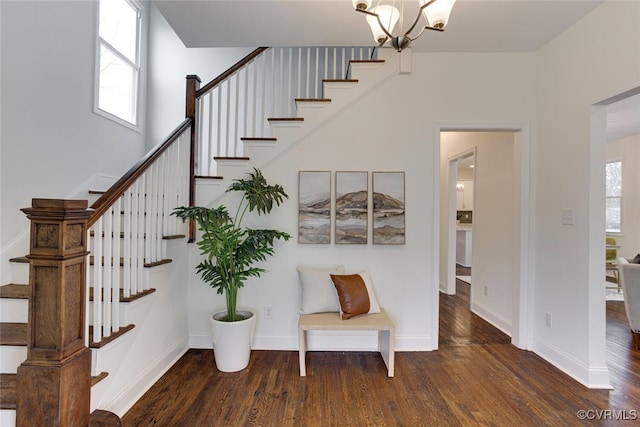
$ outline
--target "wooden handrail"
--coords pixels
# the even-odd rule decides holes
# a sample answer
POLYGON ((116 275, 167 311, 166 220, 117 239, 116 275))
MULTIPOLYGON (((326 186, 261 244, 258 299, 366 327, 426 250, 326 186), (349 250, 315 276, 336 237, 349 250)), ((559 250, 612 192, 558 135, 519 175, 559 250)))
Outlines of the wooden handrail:
POLYGON ((253 51, 234 65, 205 85, 196 92, 196 97, 199 98, 208 92, 230 76, 237 71, 243 67, 252 60, 263 52, 269 48, 267 47, 258 47, 253 51))
POLYGON ((94 203, 89 207, 94 211, 88 222, 88 227, 91 227, 124 193, 151 165, 162 153, 166 151, 177 138, 188 128, 193 124, 192 119, 187 118, 176 128, 164 142, 160 143, 147 153, 147 155, 137 163, 113 185, 94 203))

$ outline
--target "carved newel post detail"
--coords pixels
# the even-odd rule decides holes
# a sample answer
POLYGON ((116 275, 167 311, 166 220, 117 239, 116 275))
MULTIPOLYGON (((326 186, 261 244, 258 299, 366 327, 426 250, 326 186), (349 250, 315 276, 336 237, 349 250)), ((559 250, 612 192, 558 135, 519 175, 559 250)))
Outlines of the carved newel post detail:
POLYGON ((90 417, 91 353, 84 343, 85 321, 87 257, 87 220, 91 215, 87 201, 75 200, 33 199, 31 208, 21 209, 31 221, 29 261, 31 294, 29 305, 29 327, 27 360, 17 370, 17 426, 88 426, 90 417))

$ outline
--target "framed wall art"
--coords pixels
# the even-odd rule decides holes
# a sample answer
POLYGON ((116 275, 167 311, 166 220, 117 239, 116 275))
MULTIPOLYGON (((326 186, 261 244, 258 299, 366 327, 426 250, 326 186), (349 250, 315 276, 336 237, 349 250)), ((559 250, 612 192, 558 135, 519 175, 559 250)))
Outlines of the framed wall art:
POLYGON ((372 172, 373 190, 373 244, 405 244, 405 181, 404 172, 372 172))
POLYGON ((368 216, 368 172, 336 172, 335 185, 335 244, 367 244, 368 216))
POLYGON ((331 230, 331 173, 328 171, 299 171, 299 178, 298 243, 326 244, 330 243, 331 230))

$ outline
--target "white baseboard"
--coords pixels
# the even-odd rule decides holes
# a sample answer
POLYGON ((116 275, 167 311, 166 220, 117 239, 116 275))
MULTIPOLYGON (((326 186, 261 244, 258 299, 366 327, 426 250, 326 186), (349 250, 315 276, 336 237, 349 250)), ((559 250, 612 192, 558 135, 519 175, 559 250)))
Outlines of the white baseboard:
POLYGON ((607 366, 595 367, 590 367, 577 360, 552 344, 540 338, 535 338, 533 352, 537 354, 544 359, 577 381, 589 388, 594 389, 613 389, 610 383, 609 372, 607 366))
POLYGON ((177 342, 164 353, 154 362, 149 364, 147 369, 143 371, 124 388, 119 395, 110 402, 100 406, 100 408, 114 413, 121 417, 139 400, 142 395, 166 373, 188 350, 187 339, 182 339, 177 342))
POLYGON ((471 303, 471 311, 479 316, 504 333, 511 337, 512 335, 512 322, 508 319, 501 315, 493 311, 487 307, 477 303, 471 303))
MULTIPOLYGON (((377 351, 377 332, 365 332, 355 333, 351 330, 340 333, 325 331, 313 331, 308 337, 308 350, 313 351, 377 351)), ((298 351, 298 336, 255 336, 251 347, 256 350, 271 350, 298 351)), ((437 349, 433 337, 421 336, 395 336, 395 351, 431 351, 437 349)), ((206 334, 189 336, 189 348, 212 349, 211 336, 206 334)))

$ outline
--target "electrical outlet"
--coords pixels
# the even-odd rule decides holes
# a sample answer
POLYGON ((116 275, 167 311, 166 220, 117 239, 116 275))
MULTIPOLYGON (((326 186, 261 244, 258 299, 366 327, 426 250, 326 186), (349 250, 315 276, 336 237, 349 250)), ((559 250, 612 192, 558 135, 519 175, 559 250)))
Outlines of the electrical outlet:
POLYGON ((552 315, 549 313, 545 313, 545 326, 549 328, 552 328, 552 315))
POLYGON ((272 306, 268 305, 265 305, 264 307, 263 314, 265 319, 271 319, 272 317, 272 306))
POLYGON ((488 285, 485 284, 483 288, 483 290, 484 296, 488 296, 488 285))

